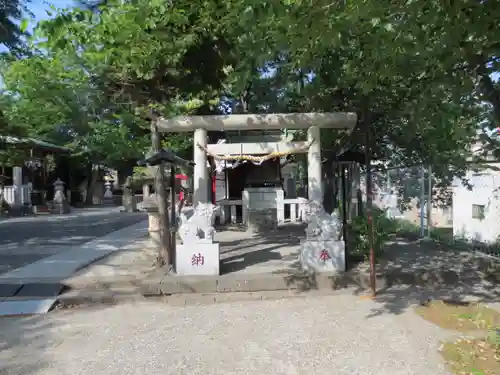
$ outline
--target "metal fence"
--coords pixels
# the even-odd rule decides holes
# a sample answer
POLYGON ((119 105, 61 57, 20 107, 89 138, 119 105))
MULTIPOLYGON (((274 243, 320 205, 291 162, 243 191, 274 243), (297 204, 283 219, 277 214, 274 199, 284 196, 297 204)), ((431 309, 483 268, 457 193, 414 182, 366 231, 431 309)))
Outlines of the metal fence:
MULTIPOLYGON (((373 175, 373 189, 374 205, 385 210, 388 217, 406 223, 406 229, 416 233, 421 237, 429 237, 441 243, 456 249, 479 252, 495 258, 500 259, 500 243, 490 243, 454 236, 453 219, 454 214, 452 197, 454 189, 462 188, 454 185, 446 189, 434 187, 435 181, 428 168, 416 167, 383 169, 385 168, 375 168, 373 175)), ((454 204, 466 204, 471 202, 458 202, 454 204)), ((459 211, 457 206, 456 216, 463 210, 459 211)), ((460 225, 464 225, 462 220, 460 225)))

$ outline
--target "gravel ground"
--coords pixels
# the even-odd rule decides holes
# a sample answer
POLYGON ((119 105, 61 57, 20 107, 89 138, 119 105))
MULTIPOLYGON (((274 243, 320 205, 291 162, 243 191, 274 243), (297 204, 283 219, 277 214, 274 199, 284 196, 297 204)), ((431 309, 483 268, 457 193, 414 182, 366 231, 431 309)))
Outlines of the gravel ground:
POLYGON ((133 374, 218 374, 262 374, 411 375, 449 375, 437 352, 440 340, 445 338, 444 332, 419 318, 410 308, 396 315, 384 310, 380 304, 344 293, 331 296, 252 301, 176 307, 157 301, 121 305, 93 310, 87 309, 58 311, 42 317, 20 318, 5 318, 0 320, 0 374, 24 375, 133 374))

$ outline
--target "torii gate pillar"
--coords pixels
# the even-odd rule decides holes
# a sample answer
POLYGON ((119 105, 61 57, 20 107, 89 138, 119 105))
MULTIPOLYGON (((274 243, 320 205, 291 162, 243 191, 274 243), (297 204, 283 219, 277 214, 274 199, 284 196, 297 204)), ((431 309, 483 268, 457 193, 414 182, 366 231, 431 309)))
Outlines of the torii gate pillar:
POLYGON ((194 170, 193 193, 193 205, 196 206, 198 202, 207 203, 209 202, 209 182, 210 180, 208 175, 207 160, 207 156, 204 150, 201 149, 198 145, 207 148, 207 130, 199 128, 194 130, 194 139, 193 146, 194 152, 193 160, 195 163, 194 170))
POLYGON ((309 147, 307 156, 308 168, 308 199, 323 204, 322 172, 321 167, 321 156, 320 129, 316 126, 310 126, 307 131, 307 136, 308 142, 312 142, 311 146, 309 147))

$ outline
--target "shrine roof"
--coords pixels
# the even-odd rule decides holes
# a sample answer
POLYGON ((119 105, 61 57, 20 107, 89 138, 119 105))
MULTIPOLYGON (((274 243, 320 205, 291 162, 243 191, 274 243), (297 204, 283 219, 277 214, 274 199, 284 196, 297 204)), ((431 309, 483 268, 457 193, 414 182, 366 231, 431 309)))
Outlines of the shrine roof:
POLYGON ((41 140, 33 138, 21 138, 10 136, 0 136, 0 140, 8 144, 13 145, 17 148, 25 148, 30 149, 28 148, 36 149, 53 152, 68 153, 72 151, 67 148, 60 146, 41 140))

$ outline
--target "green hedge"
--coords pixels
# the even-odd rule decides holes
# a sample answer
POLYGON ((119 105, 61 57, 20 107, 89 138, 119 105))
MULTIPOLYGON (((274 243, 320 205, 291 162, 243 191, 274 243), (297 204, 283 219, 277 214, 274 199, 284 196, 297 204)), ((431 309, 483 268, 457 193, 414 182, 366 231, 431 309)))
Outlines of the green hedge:
MULTIPOLYGON (((368 218, 367 218, 366 209, 364 215, 355 217, 350 224, 347 225, 347 246, 349 254, 367 257, 369 256, 368 218)), ((373 230, 374 247, 375 255, 378 256, 382 254, 384 246, 391 237, 397 228, 397 224, 395 220, 388 219, 384 210, 374 207, 372 210, 372 216, 374 221, 373 230)))

